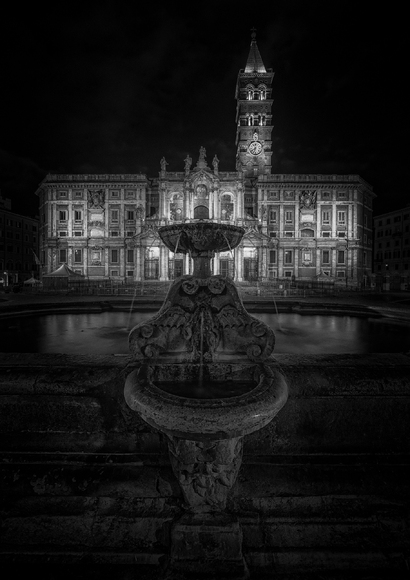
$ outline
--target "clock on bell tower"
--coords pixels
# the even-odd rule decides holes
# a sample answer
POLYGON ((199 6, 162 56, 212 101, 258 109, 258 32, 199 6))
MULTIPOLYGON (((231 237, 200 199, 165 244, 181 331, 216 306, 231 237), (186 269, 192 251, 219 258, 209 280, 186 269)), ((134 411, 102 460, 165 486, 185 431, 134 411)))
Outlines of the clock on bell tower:
POLYGON ((239 71, 236 88, 237 110, 236 114, 237 130, 236 136, 237 154, 237 163, 248 177, 271 173, 272 140, 271 142, 272 122, 271 108, 273 100, 271 98, 271 86, 274 74, 272 70, 265 68, 256 43, 256 31, 252 29, 251 43, 250 50, 245 68, 239 71))

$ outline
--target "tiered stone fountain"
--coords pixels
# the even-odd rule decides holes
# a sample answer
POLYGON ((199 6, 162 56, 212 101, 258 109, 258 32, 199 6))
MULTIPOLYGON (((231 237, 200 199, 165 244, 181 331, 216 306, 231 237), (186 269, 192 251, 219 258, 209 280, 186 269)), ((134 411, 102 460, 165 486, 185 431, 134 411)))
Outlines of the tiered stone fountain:
POLYGON ((153 318, 134 327, 129 338, 131 352, 140 364, 126 379, 125 400, 146 422, 166 435, 172 467, 183 493, 186 511, 173 525, 171 535, 171 552, 166 573, 167 578, 200 578, 199 572, 220 578, 245 579, 248 574, 242 551, 241 529, 237 520, 225 510, 228 494, 237 477, 242 458, 243 437, 267 425, 287 401, 287 388, 284 376, 268 360, 274 348, 275 338, 272 329, 247 313, 233 283, 228 277, 210 275, 210 260, 216 251, 225 251, 237 247, 244 234, 243 228, 200 220, 193 222, 162 227, 159 231, 162 240, 171 251, 189 253, 195 262, 193 275, 182 276, 174 281, 160 310, 153 318))

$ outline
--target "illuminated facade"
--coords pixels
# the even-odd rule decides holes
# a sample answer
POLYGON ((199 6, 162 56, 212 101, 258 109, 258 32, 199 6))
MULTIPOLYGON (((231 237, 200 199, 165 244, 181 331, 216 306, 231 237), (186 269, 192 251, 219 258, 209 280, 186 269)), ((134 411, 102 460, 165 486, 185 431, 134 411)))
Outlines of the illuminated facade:
POLYGON ((38 262, 39 244, 39 220, 35 218, 22 215, 11 211, 11 200, 3 198, 0 193, 0 288, 4 288, 13 284, 21 283, 33 276, 38 277, 38 267, 36 261, 38 262))
POLYGON ((149 280, 168 280, 193 271, 190 256, 170 252, 161 242, 157 230, 162 225, 196 219, 207 219, 244 226, 246 233, 240 246, 234 250, 216 255, 212 265, 214 274, 230 275, 237 280, 261 281, 276 278, 289 278, 293 280, 329 279, 351 284, 366 284, 371 273, 372 255, 372 203, 375 196, 370 185, 357 175, 326 175, 274 174, 271 169, 272 143, 272 89, 273 71, 265 69, 253 34, 249 55, 245 68, 239 72, 236 90, 237 108, 236 171, 220 172, 217 155, 208 165, 205 148, 201 147, 195 165, 190 156, 181 162, 181 171, 168 171, 166 159, 162 158, 158 177, 150 180, 143 174, 100 175, 47 175, 36 192, 40 199, 41 253, 44 273, 49 273, 63 263, 91 279, 111 278, 126 281, 149 280))
POLYGON ((374 218, 374 229, 375 275, 376 285, 387 290, 406 290, 410 289, 410 205, 405 208, 379 215, 374 218))

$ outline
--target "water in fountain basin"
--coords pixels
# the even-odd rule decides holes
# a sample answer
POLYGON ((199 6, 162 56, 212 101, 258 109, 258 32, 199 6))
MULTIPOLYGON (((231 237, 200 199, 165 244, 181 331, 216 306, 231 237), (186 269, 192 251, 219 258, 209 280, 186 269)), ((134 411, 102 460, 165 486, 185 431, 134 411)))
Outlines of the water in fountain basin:
POLYGON ((162 390, 166 392, 183 398, 206 399, 210 399, 229 398, 239 396, 251 391, 257 386, 256 382, 248 380, 240 381, 207 381, 206 384, 202 384, 198 381, 185 381, 181 382, 171 381, 162 381, 156 385, 162 390))

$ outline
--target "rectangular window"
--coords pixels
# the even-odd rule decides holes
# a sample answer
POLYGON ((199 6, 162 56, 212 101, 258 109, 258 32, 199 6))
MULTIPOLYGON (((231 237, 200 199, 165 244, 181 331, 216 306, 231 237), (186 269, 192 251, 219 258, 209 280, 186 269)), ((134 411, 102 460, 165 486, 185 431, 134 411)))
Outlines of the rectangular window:
POLYGON ((341 232, 337 232, 339 233, 337 234, 339 238, 344 238, 346 237, 346 233, 343 231, 339 231, 341 232))
POLYGON ((75 191, 75 198, 83 198, 83 192, 81 191, 75 191))
POLYGON ((343 210, 339 210, 337 213, 338 224, 341 225, 345 225, 346 223, 346 212, 343 210))
POLYGON ((132 237, 135 233, 134 231, 126 231, 126 237, 132 237))
POLYGON ((322 253, 322 264, 330 264, 330 251, 328 250, 323 250, 322 253))
POLYGON ((59 210, 59 220, 60 222, 64 222, 67 221, 67 211, 65 210, 59 210))
POLYGON ((114 277, 118 277, 119 275, 119 271, 117 270, 111 270, 111 276, 114 277))
POLYGON ((133 263, 134 261, 134 250, 132 249, 128 249, 127 252, 127 262, 129 263, 133 263))
POLYGON ((110 233, 110 237, 118 237, 119 235, 119 231, 117 230, 111 230, 110 233))
POLYGON ((116 249, 112 249, 111 252, 111 262, 114 263, 118 263, 118 250, 116 249))
POLYGON ((341 270, 340 270, 338 271, 337 272, 337 277, 340 278, 345 278, 345 271, 341 270))
POLYGON ((67 191, 63 190, 62 190, 58 192, 58 197, 61 198, 67 198, 67 191))
POLYGON ((74 252, 74 263, 82 263, 82 249, 75 249, 74 252))
POLYGON ((271 231, 270 233, 269 231, 269 236, 273 238, 273 237, 277 237, 277 232, 273 231, 271 231))
POLYGON ((291 278, 293 274, 293 272, 291 271, 284 271, 284 276, 288 278, 291 278))
POLYGON ((112 190, 110 193, 111 198, 119 198, 119 191, 115 190, 112 190))
POLYGON ((270 250, 269 253, 269 261, 271 264, 275 264, 277 260, 277 257, 276 250, 270 250))
POLYGON ((327 231, 323 231, 325 232, 322 232, 322 237, 331 237, 331 232, 327 231))
POLYGON ((67 250, 65 249, 60 249, 59 252, 59 262, 61 263, 65 263, 67 260, 67 250))
POLYGON ((340 264, 344 264, 345 262, 345 251, 343 250, 338 250, 337 255, 337 263, 340 264))
POLYGON ((112 223, 118 223, 119 219, 119 210, 115 209, 116 210, 112 209, 110 213, 110 219, 112 223))
POLYGON ((129 221, 133 221, 135 218, 135 214, 133 210, 127 210, 126 215, 126 219, 129 221))
POLYGON ((277 223, 277 211, 275 210, 270 210, 269 217, 269 219, 270 223, 277 223))
POLYGON ((330 224, 330 211, 328 210, 326 210, 322 212, 322 224, 330 224))
POLYGON ((364 216, 364 227, 367 227, 368 223, 368 218, 366 214, 364 216))
POLYGON ((285 237, 286 237, 290 238, 294 236, 294 232, 290 232, 289 231, 285 232, 285 237))
POLYGON ((74 218, 75 222, 81 222, 82 220, 82 211, 80 210, 74 210, 74 218))
POLYGON ((74 236, 77 237, 82 237, 83 235, 83 231, 74 231, 74 236))
MULTIPOLYGON (((59 237, 67 237, 68 233, 67 231, 59 231, 58 233, 59 237)), ((25 241, 28 241, 28 237, 26 236, 25 235, 26 239, 25 241)))
POLYGON ((293 222, 293 211, 288 210, 288 211, 285 212, 285 223, 288 224, 292 224, 293 222))
POLYGON ((284 263, 288 265, 293 264, 293 250, 285 250, 284 255, 284 263))
POLYGON ((132 270, 127 270, 126 274, 127 276, 128 277, 133 278, 134 276, 134 271, 132 270))
POLYGON ((365 252, 363 252, 363 265, 366 266, 367 266, 367 253, 365 252))

